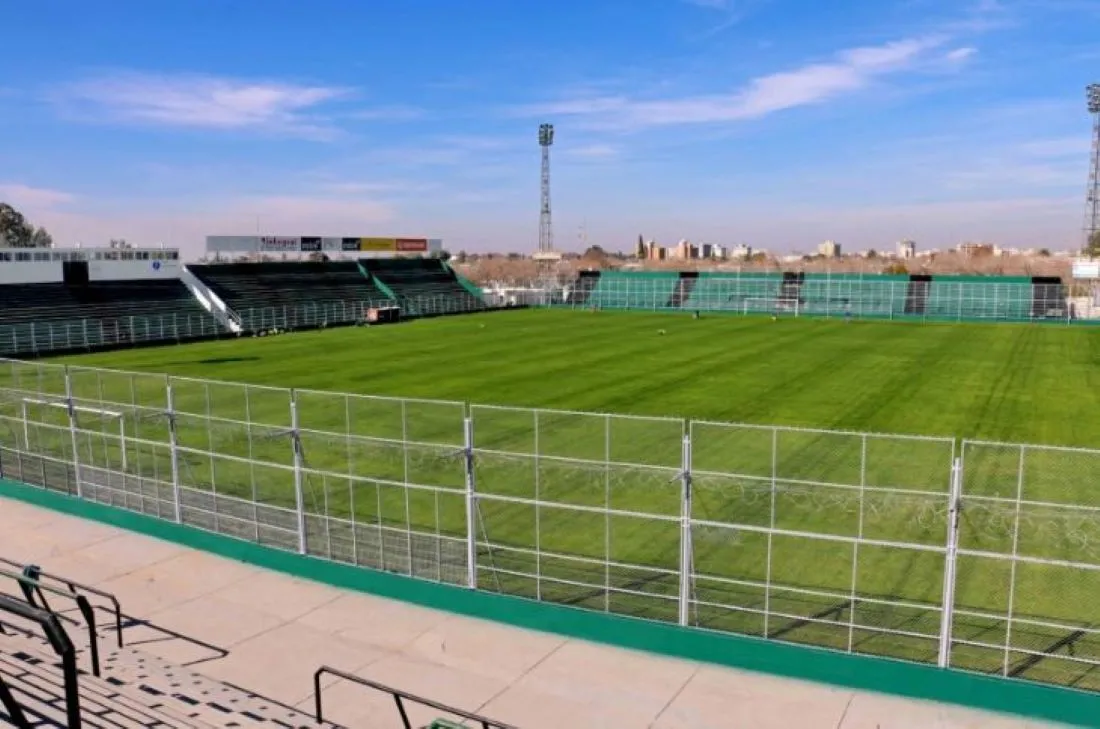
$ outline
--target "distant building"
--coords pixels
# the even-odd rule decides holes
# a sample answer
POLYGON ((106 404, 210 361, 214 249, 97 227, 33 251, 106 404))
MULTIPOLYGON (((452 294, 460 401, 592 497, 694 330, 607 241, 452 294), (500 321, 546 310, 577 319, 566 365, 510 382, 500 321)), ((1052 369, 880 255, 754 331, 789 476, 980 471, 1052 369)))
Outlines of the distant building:
POLYGON ((819 255, 826 258, 837 258, 841 257, 841 245, 831 240, 827 240, 817 246, 817 250, 819 255))
POLYGON ((635 257, 639 259, 643 259, 647 257, 647 247, 642 235, 639 235, 637 241, 635 249, 635 257))
POLYGON ((714 245, 707 243, 702 243, 699 247, 699 257, 703 259, 711 259, 713 256, 714 245))
POLYGON ((682 239, 677 245, 674 252, 674 257, 687 260, 688 259, 693 259, 698 257, 698 250, 696 246, 686 239, 682 239))
POLYGON ((727 249, 723 246, 719 244, 715 244, 712 248, 712 258, 719 260, 724 260, 728 257, 728 253, 727 249))
POLYGON ((735 246, 730 250, 729 257, 735 259, 742 260, 746 260, 751 258, 753 254, 753 250, 751 246, 743 244, 740 244, 735 246))
POLYGON ((993 245, 984 243, 968 242, 963 242, 956 247, 958 253, 967 257, 973 257, 992 256, 995 252, 993 245))
POLYGON ((916 257, 916 245, 914 241, 906 239, 897 243, 897 257, 901 259, 911 259, 916 257))
POLYGON ((644 245, 644 254, 643 258, 646 260, 663 260, 665 257, 665 249, 652 240, 648 240, 644 245))

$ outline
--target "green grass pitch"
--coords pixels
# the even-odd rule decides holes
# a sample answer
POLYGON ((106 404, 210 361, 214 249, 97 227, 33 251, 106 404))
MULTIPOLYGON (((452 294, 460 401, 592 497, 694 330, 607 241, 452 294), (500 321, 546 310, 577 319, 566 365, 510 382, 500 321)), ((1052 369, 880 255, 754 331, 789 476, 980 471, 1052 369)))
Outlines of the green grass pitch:
MULTIPOLYGON (((639 421, 570 414, 541 414, 537 434, 529 411, 476 410, 477 486, 482 493, 560 503, 562 508, 489 500, 481 504, 482 539, 495 546, 479 552, 479 583, 490 589, 672 621, 676 613, 681 418, 1090 447, 1100 442, 1098 411, 1100 339, 1092 329, 1040 325, 908 324, 585 311, 517 311, 482 315, 95 354, 61 359, 68 364, 318 390, 669 418, 639 421), (567 508, 575 505, 635 512, 632 517, 567 508)), ((697 580, 693 620, 706 627, 933 662, 940 618, 935 610, 943 585, 943 554, 869 546, 824 541, 739 530, 696 527, 693 548, 697 580)), ((773 465, 771 431, 700 425, 694 435, 696 519, 767 528, 773 512, 779 529, 941 546, 946 532, 946 490, 953 445, 950 441, 894 441, 815 433, 783 433, 773 465), (800 483, 860 484, 869 489, 861 502, 852 489, 800 483), (876 485, 907 489, 904 497, 872 491, 876 485)), ((444 487, 444 493, 343 481, 335 476, 311 475, 309 511, 464 538, 461 406, 436 404, 398 404, 305 394, 298 399, 309 467, 331 473, 444 487), (332 435, 346 428, 373 441, 353 443, 332 435), (416 440, 412 449, 383 441, 416 440)), ((1020 567, 1011 597, 1009 563, 966 556, 958 562, 958 604, 980 614, 955 617, 955 664, 981 671, 1023 666, 1021 676, 1100 689, 1088 666, 1053 656, 1030 662, 1028 653, 967 646, 965 641, 1004 643, 1009 599, 1015 615, 1074 625, 1100 622, 1100 581, 1078 571, 1020 567)), ((268 461, 271 469, 215 459, 187 459, 189 485, 293 507, 292 458, 286 440, 226 427, 217 437, 216 451, 268 461)), ((266 424, 273 433, 289 425, 286 394, 254 390, 246 403, 238 388, 203 388, 177 385, 176 409, 266 424)), ((1035 508, 1018 536, 1020 551, 1082 562, 1081 549, 1100 548, 1100 527, 1035 508)), ((1029 461, 1027 498, 1100 505, 1090 486, 1100 481, 1100 462, 1083 455, 1070 474, 1029 461)), ((1015 496, 1019 473, 1017 450, 976 454, 967 488, 973 496, 1015 496)), ((964 548, 1012 552, 1011 513, 978 501, 963 519, 964 548)), ((78 397, 129 401, 130 382, 78 373, 73 382, 78 397)), ((1066 636, 1067 630, 1016 623, 1011 628, 1013 647, 1042 652, 1066 636)), ((210 444, 206 421, 185 416, 179 422, 180 444, 203 451, 210 444)), ((130 471, 166 473, 167 448, 129 453, 130 471)), ((165 426, 146 420, 132 425, 142 439, 168 443, 165 426)), ((1087 636, 1074 642, 1076 654, 1100 662, 1100 640, 1087 636)), ((151 377, 137 386, 157 407, 163 381, 151 377)), ((382 554, 357 560, 373 566, 391 566, 382 554)), ((334 535, 310 534, 319 545, 334 535)))
POLYGON ((287 336, 132 350, 69 358, 70 363, 294 387, 508 405, 857 430, 1084 446, 1100 446, 1100 333, 1091 329, 1025 325, 927 325, 712 316, 697 320, 678 315, 615 312, 527 311, 427 320, 390 327, 305 332, 287 336))

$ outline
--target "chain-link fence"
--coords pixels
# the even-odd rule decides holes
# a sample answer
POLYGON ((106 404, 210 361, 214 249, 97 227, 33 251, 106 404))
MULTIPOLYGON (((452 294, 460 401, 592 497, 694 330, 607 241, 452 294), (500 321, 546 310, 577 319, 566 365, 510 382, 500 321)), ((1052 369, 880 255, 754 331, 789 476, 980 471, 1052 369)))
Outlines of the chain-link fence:
POLYGON ((0 472, 4 477, 269 546, 424 579, 641 618, 1100 690, 1100 495, 1100 451, 965 441, 946 439, 499 407, 266 387, 188 378, 0 360, 0 472))

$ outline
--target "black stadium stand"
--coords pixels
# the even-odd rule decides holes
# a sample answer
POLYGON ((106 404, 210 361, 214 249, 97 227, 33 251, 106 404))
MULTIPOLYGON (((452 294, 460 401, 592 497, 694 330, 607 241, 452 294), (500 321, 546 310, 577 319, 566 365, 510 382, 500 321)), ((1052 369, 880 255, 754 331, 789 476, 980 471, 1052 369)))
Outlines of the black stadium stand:
POLYGON ((6 284, 0 287, 0 352, 6 355, 30 355, 48 351, 84 350, 121 344, 162 341, 177 341, 214 335, 222 329, 214 317, 204 310, 186 286, 178 279, 160 279, 113 281, 92 281, 74 276, 65 283, 6 284))
POLYGON ((360 318, 363 309, 370 304, 376 305, 389 299, 361 270, 356 262, 269 262, 191 265, 187 268, 214 292, 238 316, 246 332, 275 327, 292 329, 360 318))

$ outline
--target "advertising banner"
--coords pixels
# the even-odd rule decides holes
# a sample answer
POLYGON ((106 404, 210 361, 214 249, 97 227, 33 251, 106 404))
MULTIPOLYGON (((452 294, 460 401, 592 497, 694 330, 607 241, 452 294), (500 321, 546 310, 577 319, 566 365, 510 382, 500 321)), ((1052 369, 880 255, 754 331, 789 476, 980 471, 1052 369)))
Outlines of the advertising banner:
POLYGON ((322 248, 322 241, 320 237, 302 237, 300 250, 303 252, 319 252, 322 248))
POLYGON ((360 251, 360 238, 341 238, 341 245, 340 249, 343 251, 360 251))
POLYGON ((426 252, 428 248, 428 241, 425 239, 396 239, 395 243, 397 251, 406 252, 426 252))
POLYGON ((342 238, 323 237, 322 240, 322 250, 328 252, 337 252, 342 250, 342 238))
POLYGON ((286 237, 264 236, 260 238, 260 246, 258 250, 268 252, 300 252, 300 240, 296 237, 286 237))
POLYGON ((393 238, 369 238, 365 237, 360 239, 360 251, 397 251, 397 241, 393 238))

